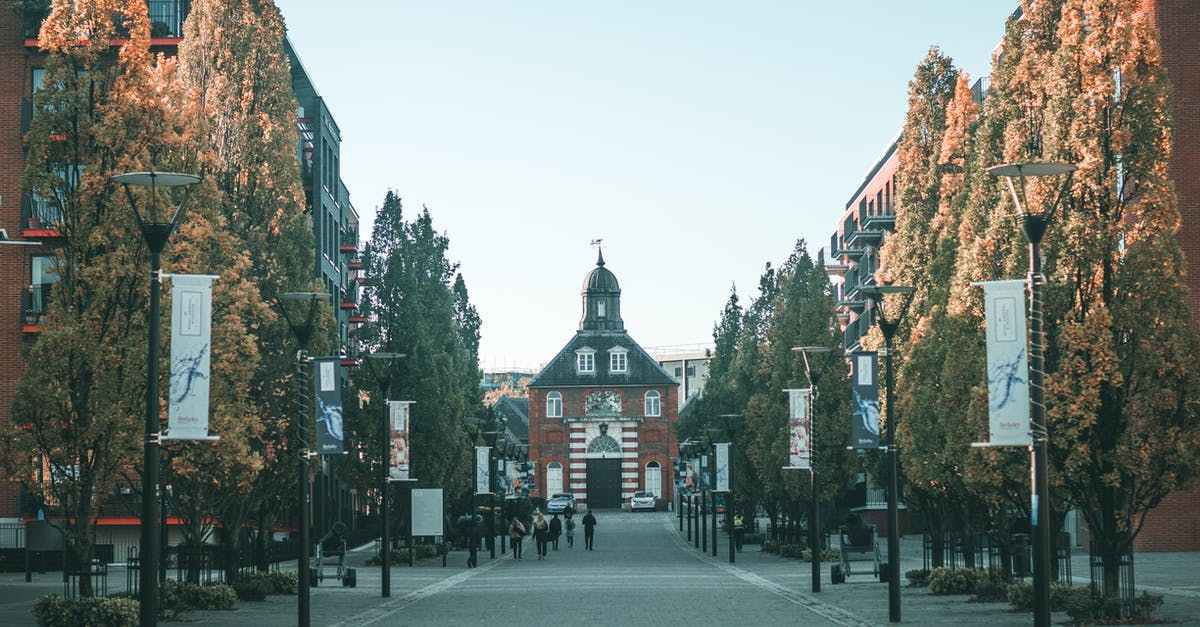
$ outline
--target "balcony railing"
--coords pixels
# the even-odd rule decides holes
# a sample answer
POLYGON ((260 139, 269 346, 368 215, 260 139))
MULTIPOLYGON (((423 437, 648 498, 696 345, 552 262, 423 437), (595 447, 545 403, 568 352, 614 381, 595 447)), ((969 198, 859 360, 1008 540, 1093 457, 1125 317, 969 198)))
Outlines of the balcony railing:
POLYGON ((22 322, 27 325, 36 325, 40 323, 49 305, 53 283, 46 283, 42 284, 30 284, 22 294, 22 307, 23 317, 22 322))
POLYGON ((22 198, 22 216, 25 228, 31 230, 57 230, 62 222, 62 212, 57 202, 26 193, 22 198))
MULTIPOLYGON (((183 38, 183 23, 190 11, 191 0, 147 0, 148 17, 151 23, 151 38, 183 38)), ((41 24, 50 12, 49 1, 26 0, 17 8, 22 21, 24 38, 33 39, 38 37, 41 24)), ((118 37, 127 36, 127 31, 122 23, 117 25, 118 37)))

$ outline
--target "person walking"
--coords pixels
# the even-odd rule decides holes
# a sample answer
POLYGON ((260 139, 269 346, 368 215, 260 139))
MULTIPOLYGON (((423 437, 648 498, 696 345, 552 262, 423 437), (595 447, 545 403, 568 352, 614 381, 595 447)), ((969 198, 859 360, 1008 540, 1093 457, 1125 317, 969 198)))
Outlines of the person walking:
POLYGON ((477 566, 477 556, 479 540, 478 528, 480 522, 480 518, 477 514, 473 516, 469 516, 466 522, 464 533, 467 539, 469 555, 467 565, 468 568, 473 568, 477 566))
POLYGON ((549 532, 549 526, 543 514, 539 511, 537 515, 537 519, 534 523, 534 533, 537 551, 539 560, 544 560, 546 556, 547 544, 549 532))
POLYGON ((557 551, 559 539, 562 533, 562 523, 557 513, 555 513, 549 523, 549 537, 553 550, 557 551))
POLYGON ((585 515, 582 520, 584 531, 585 549, 589 551, 593 550, 594 531, 597 521, 590 509, 585 515))
POLYGON ((523 538, 526 534, 526 529, 519 519, 519 517, 513 517, 508 530, 509 535, 511 542, 514 559, 522 559, 522 544, 523 538))
POLYGON ((568 548, 573 547, 573 542, 575 523, 572 515, 568 509, 568 512, 565 516, 565 521, 564 523, 566 539, 568 548))

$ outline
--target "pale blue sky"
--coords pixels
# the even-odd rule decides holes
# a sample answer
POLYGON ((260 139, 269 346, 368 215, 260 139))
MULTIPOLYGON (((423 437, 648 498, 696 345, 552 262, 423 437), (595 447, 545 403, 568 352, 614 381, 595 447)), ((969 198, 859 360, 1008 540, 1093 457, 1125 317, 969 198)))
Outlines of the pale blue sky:
POLYGON ((608 0, 604 2, 349 0, 334 4, 306 0, 277 0, 300 58, 342 130, 342 177, 367 227, 389 188, 401 195, 409 215, 428 205, 437 229, 446 233, 483 322, 480 366, 536 368, 552 358, 579 326, 581 283, 597 259, 590 240, 603 237, 605 261, 620 281, 625 328, 644 347, 712 342, 712 330, 734 283, 744 304, 752 298, 765 263, 782 264, 797 239, 806 239, 811 255, 827 244, 847 201, 903 124, 909 79, 931 45, 937 45, 973 78, 990 74, 990 58, 1017 0, 867 0, 830 3, 758 0, 710 2, 608 0))

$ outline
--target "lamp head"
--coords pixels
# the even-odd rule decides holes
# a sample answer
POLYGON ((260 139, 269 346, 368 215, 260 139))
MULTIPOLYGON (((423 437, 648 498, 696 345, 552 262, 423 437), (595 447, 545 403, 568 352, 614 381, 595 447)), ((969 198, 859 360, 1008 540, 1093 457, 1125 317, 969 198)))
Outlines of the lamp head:
POLYGON ((1036 244, 1040 241, 1058 205, 1070 184, 1073 174, 1078 168, 1075 164, 1056 162, 1037 162, 1025 163, 1018 162, 994 166, 986 170, 993 176, 1005 178, 1022 228, 1030 242, 1036 244), (1050 179, 1054 177, 1064 177, 1056 197, 1052 188, 1047 188, 1045 184, 1039 183, 1034 186, 1035 197, 1031 203, 1028 194, 1028 184, 1030 180, 1050 179))

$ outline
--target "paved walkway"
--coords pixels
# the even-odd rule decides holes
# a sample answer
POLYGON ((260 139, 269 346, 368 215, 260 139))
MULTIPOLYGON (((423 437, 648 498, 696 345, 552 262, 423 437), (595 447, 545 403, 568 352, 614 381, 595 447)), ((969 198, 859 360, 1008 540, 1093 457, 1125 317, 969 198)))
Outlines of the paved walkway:
MULTIPOLYGON (((861 625, 886 624, 888 615, 887 586, 868 575, 856 575, 840 586, 829 583, 829 564, 822 565, 821 591, 813 594, 810 564, 765 553, 750 544, 729 565, 726 538, 721 535, 716 558, 695 548, 680 534, 673 514, 601 512, 595 552, 583 552, 581 532, 570 550, 563 541, 545 562, 537 561, 532 542, 526 542, 523 561, 498 553, 494 560, 481 550, 478 569, 465 569, 466 552, 452 552, 444 568, 440 559, 420 560, 412 567, 398 563, 392 569, 392 597, 381 598, 379 568, 362 566, 371 551, 353 551, 351 561, 358 570, 358 586, 348 589, 329 577, 311 592, 312 625, 455 624, 658 624, 861 625)), ((1148 553, 1135 557, 1138 586, 1163 595, 1166 602, 1157 614, 1187 625, 1200 625, 1200 554, 1148 553)), ((1031 616, 1010 612, 1006 603, 968 603, 965 596, 934 596, 921 589, 902 587, 903 622, 918 625, 986 625, 990 627, 1029 625, 1031 616)), ((30 609, 37 596, 64 591, 60 573, 35 574, 28 584, 22 574, 0 573, 0 625, 34 625, 30 609)), ((226 612, 194 612, 183 619, 197 624, 273 626, 296 625, 296 596, 273 596, 260 603, 240 603, 237 610, 226 612)), ((901 571, 922 567, 920 540, 903 541, 901 571)), ((124 589, 125 570, 117 566, 109 572, 109 593, 124 589)), ((1072 567, 1076 584, 1086 583, 1087 556, 1077 556, 1072 567)), ((1065 615, 1055 614, 1055 623, 1067 620, 1065 615)))

